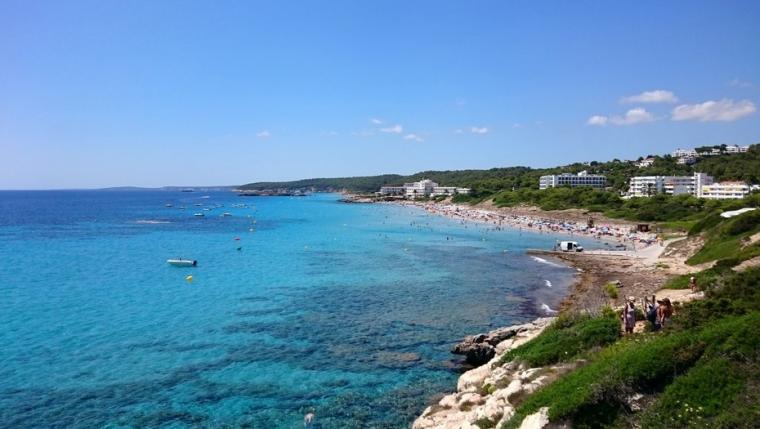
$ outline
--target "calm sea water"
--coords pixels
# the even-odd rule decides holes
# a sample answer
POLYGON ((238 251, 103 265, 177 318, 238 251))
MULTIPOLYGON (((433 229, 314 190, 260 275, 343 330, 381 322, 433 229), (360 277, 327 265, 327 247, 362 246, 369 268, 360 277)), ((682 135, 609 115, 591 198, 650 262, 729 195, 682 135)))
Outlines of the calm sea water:
POLYGON ((542 303, 555 307, 571 282, 572 270, 538 261, 524 254, 525 248, 550 247, 557 237, 516 231, 492 231, 482 226, 428 215, 421 210, 389 205, 352 205, 339 203, 336 196, 242 198, 230 193, 186 193, 162 191, 61 191, 53 192, 0 192, 0 427, 212 427, 301 428, 304 413, 313 408, 321 428, 406 428, 436 393, 453 389, 458 375, 449 347, 464 335, 540 316, 542 303), (164 261, 178 256, 199 260, 197 268, 173 268, 164 261))

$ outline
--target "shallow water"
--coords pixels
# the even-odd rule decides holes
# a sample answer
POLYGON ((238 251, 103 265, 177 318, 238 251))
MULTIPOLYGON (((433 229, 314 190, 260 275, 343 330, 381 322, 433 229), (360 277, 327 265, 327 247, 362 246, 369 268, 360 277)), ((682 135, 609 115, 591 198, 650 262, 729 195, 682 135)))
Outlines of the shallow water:
POLYGON ((436 393, 454 389, 457 373, 449 347, 464 335, 537 317, 543 304, 555 309, 574 273, 561 265, 543 263, 524 254, 526 248, 550 248, 557 236, 515 231, 492 231, 485 226, 432 216, 418 209, 387 205, 341 204, 337 195, 243 198, 230 193, 186 193, 162 191, 61 191, 53 192, 0 192, 0 408, 0 427, 214 427, 301 428, 304 413, 313 407, 321 428, 406 428, 436 393), (199 260, 197 268, 173 268, 164 261, 178 256, 199 260))

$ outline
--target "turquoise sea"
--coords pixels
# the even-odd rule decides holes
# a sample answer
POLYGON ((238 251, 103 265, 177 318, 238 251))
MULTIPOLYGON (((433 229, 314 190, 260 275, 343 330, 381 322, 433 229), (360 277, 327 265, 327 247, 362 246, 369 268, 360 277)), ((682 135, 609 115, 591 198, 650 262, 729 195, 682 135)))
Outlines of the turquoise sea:
POLYGON ((437 393, 453 390, 460 366, 449 348, 463 336, 541 316, 542 303, 555 308, 572 280, 573 270, 526 256, 525 248, 550 248, 557 236, 516 231, 494 231, 485 226, 428 215, 422 210, 392 205, 340 204, 338 194, 319 194, 307 197, 240 197, 228 192, 110 191, 0 192, 0 427, 27 428, 70 427, 216 427, 303 428, 303 415, 313 407, 320 428, 406 428, 437 393), (179 257, 199 260, 196 268, 172 268, 165 259, 179 257))

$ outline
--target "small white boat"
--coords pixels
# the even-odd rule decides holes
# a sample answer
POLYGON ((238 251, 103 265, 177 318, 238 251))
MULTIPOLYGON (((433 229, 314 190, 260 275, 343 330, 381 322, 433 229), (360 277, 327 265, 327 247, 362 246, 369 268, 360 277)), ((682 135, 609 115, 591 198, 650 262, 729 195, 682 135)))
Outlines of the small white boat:
POLYGON ((226 217, 231 216, 232 216, 232 214, 228 212, 224 212, 222 216, 226 217))
POLYGON ((197 266, 197 261, 195 260, 177 259, 169 259, 168 258, 167 263, 173 266, 186 267, 193 267, 197 266))
POLYGON ((173 204, 168 203, 164 205, 168 208, 173 207, 173 204))
POLYGON ((204 214, 199 212, 200 213, 195 213, 194 216, 197 217, 202 217, 206 216, 204 214))

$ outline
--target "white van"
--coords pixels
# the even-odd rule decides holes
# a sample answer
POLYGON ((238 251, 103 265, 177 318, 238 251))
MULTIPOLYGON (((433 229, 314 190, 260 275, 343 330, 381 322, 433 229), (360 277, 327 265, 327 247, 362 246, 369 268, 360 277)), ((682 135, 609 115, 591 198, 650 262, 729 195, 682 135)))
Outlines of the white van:
POLYGON ((583 247, 578 244, 578 242, 572 241, 561 241, 559 244, 559 249, 564 252, 571 252, 569 251, 581 252, 583 251, 583 247))

